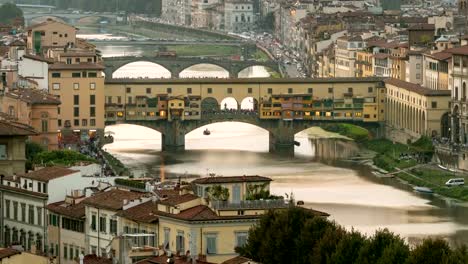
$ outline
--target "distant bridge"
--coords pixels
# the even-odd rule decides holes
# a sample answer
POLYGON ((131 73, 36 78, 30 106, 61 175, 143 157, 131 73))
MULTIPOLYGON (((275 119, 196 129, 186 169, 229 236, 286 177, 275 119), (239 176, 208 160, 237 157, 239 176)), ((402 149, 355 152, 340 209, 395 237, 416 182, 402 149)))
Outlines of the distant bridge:
POLYGON ((225 46, 241 46, 246 45, 247 42, 234 40, 223 40, 225 41, 217 40, 218 41, 210 40, 164 40, 152 39, 144 40, 112 39, 108 40, 102 39, 90 39, 89 42, 94 43, 116 44, 118 45, 123 44, 127 44, 132 43, 130 44, 147 45, 205 45, 210 44, 208 45, 225 46))
POLYGON ((116 21, 118 15, 112 14, 104 14, 100 13, 90 14, 83 13, 77 14, 69 13, 63 12, 25 12, 24 17, 26 25, 30 25, 33 20, 41 18, 56 18, 65 22, 72 25, 77 23, 78 20, 89 17, 98 18, 102 20, 106 20, 112 23, 116 21))
POLYGON ((170 72, 172 78, 179 78, 181 72, 192 66, 200 64, 209 64, 218 66, 229 72, 229 78, 237 78, 239 73, 246 68, 253 66, 263 66, 271 69, 279 73, 280 72, 278 63, 271 61, 266 62, 252 61, 225 60, 205 58, 183 58, 161 57, 153 57, 145 56, 141 57, 129 56, 123 56, 121 57, 106 57, 104 60, 106 79, 111 79, 115 71, 124 66, 130 63, 143 61, 146 62, 151 62, 162 66, 170 72))

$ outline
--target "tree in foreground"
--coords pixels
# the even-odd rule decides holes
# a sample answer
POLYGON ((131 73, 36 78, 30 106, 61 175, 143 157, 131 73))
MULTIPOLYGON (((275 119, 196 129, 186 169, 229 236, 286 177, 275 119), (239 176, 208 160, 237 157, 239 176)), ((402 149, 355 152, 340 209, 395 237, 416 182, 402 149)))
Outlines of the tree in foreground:
POLYGON ((281 263, 300 264, 307 263, 342 264, 391 264, 395 263, 410 264, 428 263, 449 264, 468 263, 468 252, 466 247, 451 249, 445 240, 437 239, 428 239, 411 250, 401 237, 392 233, 386 229, 377 231, 373 236, 367 237, 354 230, 348 231, 335 223, 317 215, 314 211, 298 207, 291 206, 291 208, 271 211, 264 215, 260 220, 249 232, 249 237, 245 246, 235 249, 239 254, 265 264, 281 263))

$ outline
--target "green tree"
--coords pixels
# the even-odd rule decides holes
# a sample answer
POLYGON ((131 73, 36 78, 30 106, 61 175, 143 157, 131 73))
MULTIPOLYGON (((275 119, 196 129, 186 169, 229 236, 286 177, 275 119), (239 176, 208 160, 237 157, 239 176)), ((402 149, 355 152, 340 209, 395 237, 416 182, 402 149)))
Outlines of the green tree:
POLYGON ((34 169, 33 168, 33 162, 35 158, 37 155, 46 150, 39 144, 34 142, 28 141, 26 143, 25 153, 26 157, 26 161, 25 168, 26 166, 26 171, 34 169))
POLYGON ((47 151, 41 152, 34 157, 33 163, 48 166, 59 165, 72 166, 80 162, 96 162, 95 160, 78 152, 70 150, 55 150, 53 151, 47 151))
POLYGON ((209 200, 214 201, 227 201, 229 198, 229 190, 226 188, 220 185, 214 185, 212 186, 207 188, 207 192, 209 200))
POLYGON ((10 3, 6 3, 0 6, 0 23, 9 24, 11 24, 14 19, 19 18, 23 18, 23 11, 14 4, 10 3))
MULTIPOLYGON (((422 263, 427 264, 443 264, 454 263, 449 261, 451 257, 452 252, 447 242, 441 239, 426 239, 423 243, 419 245, 414 249, 413 249, 409 258, 406 264, 418 264, 422 263)), ((465 260, 466 258, 466 249, 465 251, 465 260)))

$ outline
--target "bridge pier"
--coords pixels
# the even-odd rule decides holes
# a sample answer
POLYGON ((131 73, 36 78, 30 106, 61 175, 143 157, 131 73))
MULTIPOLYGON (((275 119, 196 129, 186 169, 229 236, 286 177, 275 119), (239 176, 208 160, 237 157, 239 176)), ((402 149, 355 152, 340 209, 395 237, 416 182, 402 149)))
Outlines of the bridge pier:
POLYGON ((292 121, 285 121, 279 120, 277 126, 270 132, 269 137, 269 152, 284 156, 294 156, 294 129, 292 121))
POLYGON ((174 121, 166 123, 165 131, 162 134, 162 148, 161 146, 162 151, 175 152, 180 152, 185 150, 185 130, 183 129, 181 121, 174 121))

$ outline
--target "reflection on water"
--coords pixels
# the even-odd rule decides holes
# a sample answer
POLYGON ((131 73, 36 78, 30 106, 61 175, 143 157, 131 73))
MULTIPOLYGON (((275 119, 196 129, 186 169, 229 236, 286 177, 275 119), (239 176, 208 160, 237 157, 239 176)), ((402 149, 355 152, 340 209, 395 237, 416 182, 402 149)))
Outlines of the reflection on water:
POLYGON ((452 243, 468 243, 468 209, 458 206, 448 206, 442 201, 417 195, 394 180, 375 178, 366 167, 351 165, 341 166, 318 163, 314 161, 315 148, 305 133, 295 136, 301 145, 295 149, 296 158, 292 159, 278 157, 268 153, 268 134, 265 130, 249 125, 237 123, 210 124, 211 136, 204 136, 202 132, 204 128, 197 129, 187 135, 186 146, 189 150, 182 154, 171 155, 159 153, 161 137, 158 133, 146 128, 126 125, 111 126, 107 129, 115 132, 115 143, 106 146, 107 150, 114 154, 127 165, 133 168, 143 169, 151 175, 160 175, 161 171, 169 175, 180 175, 189 174, 206 175, 209 171, 221 175, 243 175, 255 174, 269 176, 274 180, 271 186, 272 193, 279 195, 293 192, 296 199, 305 201, 306 205, 330 213, 332 219, 347 227, 353 227, 369 234, 380 228, 387 228, 403 236, 412 244, 429 235, 445 237, 452 243))

